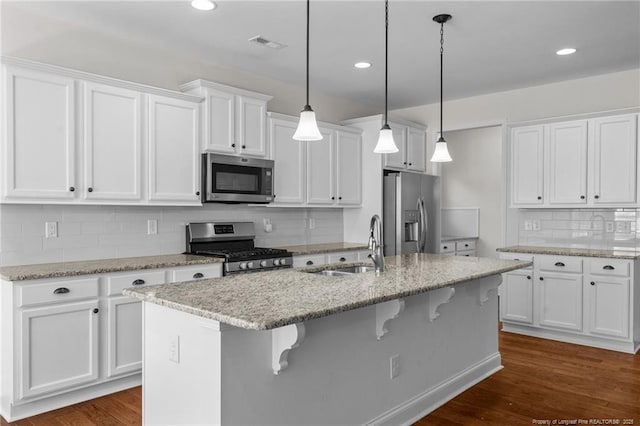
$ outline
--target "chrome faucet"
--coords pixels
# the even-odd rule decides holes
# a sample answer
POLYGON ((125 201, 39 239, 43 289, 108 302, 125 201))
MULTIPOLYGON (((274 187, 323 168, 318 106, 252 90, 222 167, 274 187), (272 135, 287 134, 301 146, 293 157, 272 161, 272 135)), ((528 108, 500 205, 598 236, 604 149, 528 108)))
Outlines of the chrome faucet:
POLYGON ((373 251, 369 256, 372 260, 375 266, 376 275, 378 275, 385 270, 385 266, 383 250, 383 236, 382 223, 380 217, 376 214, 372 216, 370 224, 370 234, 368 242, 368 248, 373 251))

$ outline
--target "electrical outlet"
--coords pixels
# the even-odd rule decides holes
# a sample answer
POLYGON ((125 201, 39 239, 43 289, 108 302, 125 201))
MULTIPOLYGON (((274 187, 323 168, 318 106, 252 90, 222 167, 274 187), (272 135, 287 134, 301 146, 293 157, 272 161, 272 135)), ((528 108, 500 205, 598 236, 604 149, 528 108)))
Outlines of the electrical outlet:
POLYGON ((309 229, 311 230, 315 229, 316 225, 315 220, 314 218, 309 218, 309 229))
POLYGON ((529 231, 533 230, 532 229, 532 221, 530 220, 526 220, 524 223, 524 230, 529 231))
POLYGON ((158 233, 157 219, 149 219, 147 222, 147 234, 150 235, 154 235, 158 233))
POLYGON ((57 238, 58 236, 58 226, 57 222, 46 222, 45 225, 45 237, 48 238, 57 238))
POLYGON ((621 233, 629 233, 630 231, 630 222, 616 222, 616 232, 621 233))
POLYGON ((391 357, 390 358, 390 378, 393 379, 397 377, 398 377, 400 370, 400 366, 399 355, 395 355, 391 357))
POLYGON ((269 233, 273 231, 273 226, 269 218, 263 218, 263 228, 266 233, 269 233))
POLYGON ((606 232, 614 232, 614 222, 606 222, 606 232))
POLYGON ((533 220, 532 225, 533 230, 537 231, 541 230, 541 224, 540 220, 533 220))
POLYGON ((180 339, 178 335, 172 337, 169 343, 169 361, 171 361, 178 364, 180 363, 180 339))

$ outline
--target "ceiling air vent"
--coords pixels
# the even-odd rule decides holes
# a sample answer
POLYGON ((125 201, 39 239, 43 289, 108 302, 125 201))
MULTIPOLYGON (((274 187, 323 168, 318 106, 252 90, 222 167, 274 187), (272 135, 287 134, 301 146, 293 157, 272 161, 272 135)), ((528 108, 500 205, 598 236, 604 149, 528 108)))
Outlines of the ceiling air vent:
POLYGON ((251 38, 247 41, 254 43, 270 48, 275 49, 281 49, 287 47, 287 46, 281 43, 280 43, 266 39, 260 36, 255 36, 251 38))

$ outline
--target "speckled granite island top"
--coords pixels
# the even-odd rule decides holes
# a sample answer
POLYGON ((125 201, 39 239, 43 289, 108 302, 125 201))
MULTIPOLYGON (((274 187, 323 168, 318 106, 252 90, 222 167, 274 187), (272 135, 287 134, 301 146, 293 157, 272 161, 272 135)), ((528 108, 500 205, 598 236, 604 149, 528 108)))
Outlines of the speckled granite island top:
POLYGON ((587 257, 610 258, 628 259, 633 260, 640 258, 640 253, 635 251, 613 250, 590 249, 572 248, 546 247, 528 246, 508 246, 510 247, 498 248, 497 252, 516 253, 524 253, 548 255, 555 255, 574 256, 587 257))
POLYGON ((363 250, 367 250, 367 245, 362 243, 336 242, 338 243, 329 243, 313 244, 289 246, 275 247, 280 249, 284 249, 290 252, 294 255, 302 255, 317 254, 331 252, 333 252, 363 250))
MULTIPOLYGON (((430 290, 489 276, 529 266, 531 262, 499 260, 486 258, 458 257, 424 254, 407 254, 409 255, 386 257, 387 270, 378 277, 372 272, 339 277, 319 275, 306 272, 327 269, 326 265, 321 267, 279 270, 250 274, 242 274, 222 278, 156 286, 149 288, 126 288, 124 294, 146 301, 246 329, 266 330, 325 316, 382 302, 425 292, 430 290)), ((334 264, 335 267, 345 267, 345 264, 334 264)))
POLYGON ((224 261, 220 259, 193 255, 178 254, 174 255, 165 255, 123 258, 67 262, 12 266, 0 267, 0 278, 9 281, 18 281, 93 274, 137 270, 184 266, 217 263, 224 261))

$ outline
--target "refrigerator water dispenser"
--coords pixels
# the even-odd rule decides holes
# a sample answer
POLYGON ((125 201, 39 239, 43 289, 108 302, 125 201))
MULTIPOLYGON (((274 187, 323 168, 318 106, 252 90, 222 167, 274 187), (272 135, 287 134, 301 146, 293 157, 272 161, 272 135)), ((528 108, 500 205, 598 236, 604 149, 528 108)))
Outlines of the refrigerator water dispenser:
POLYGON ((404 220, 405 235, 404 242, 417 242, 419 238, 419 212, 416 210, 406 210, 405 213, 405 222, 404 220))

